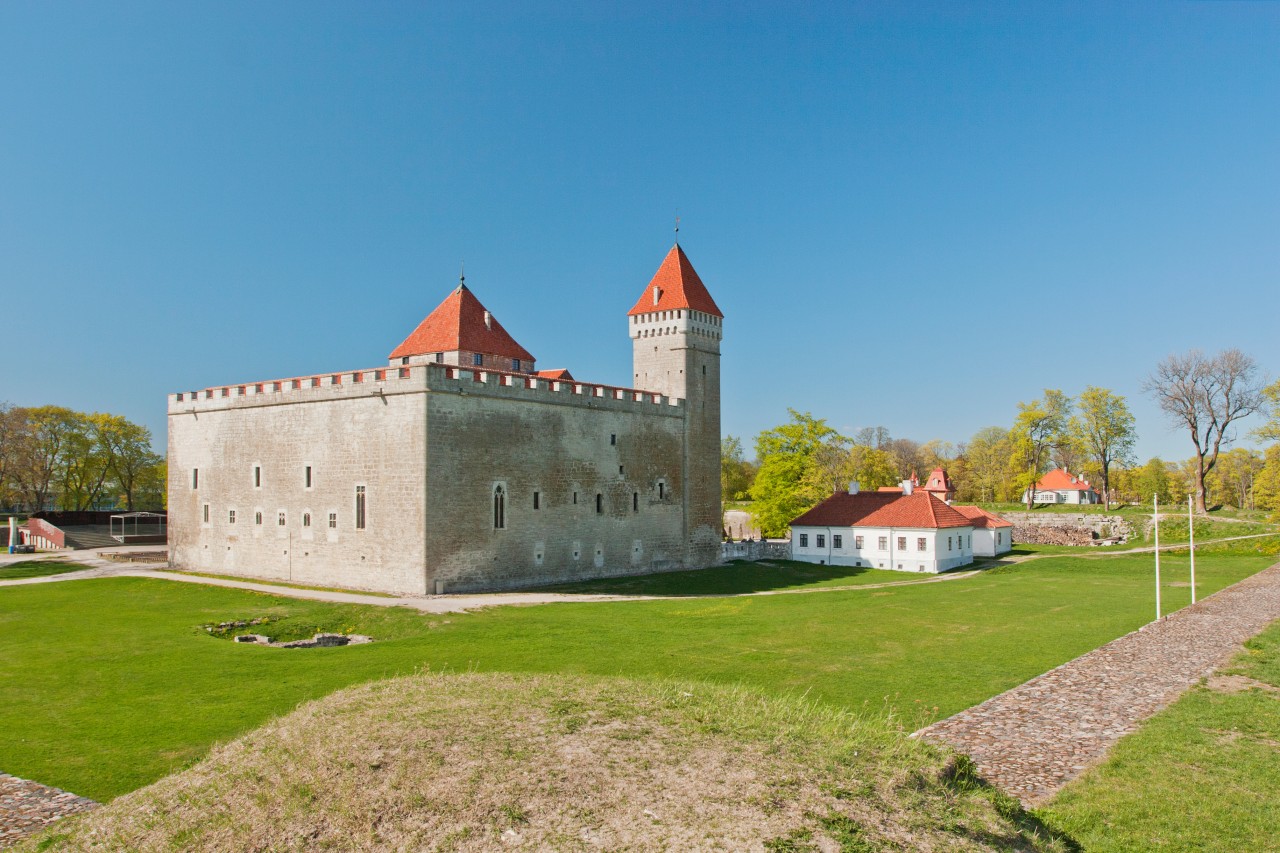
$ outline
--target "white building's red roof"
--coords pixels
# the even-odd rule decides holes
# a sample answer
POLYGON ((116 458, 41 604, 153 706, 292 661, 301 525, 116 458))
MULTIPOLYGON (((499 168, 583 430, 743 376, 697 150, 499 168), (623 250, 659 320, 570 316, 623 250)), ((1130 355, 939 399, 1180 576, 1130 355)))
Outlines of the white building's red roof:
POLYGON ((890 527, 923 529, 965 527, 973 526, 970 519, 928 492, 915 492, 909 495, 889 492, 837 492, 791 522, 791 526, 832 527, 890 527))
POLYGON ((1039 491, 1068 491, 1095 492, 1088 481, 1070 474, 1066 469, 1055 469, 1045 474, 1035 485, 1035 489, 1039 491))
POLYGON ((999 516, 979 507, 970 505, 953 505, 952 508, 970 520, 973 527, 986 529, 1003 528, 1012 528, 1013 524, 999 516))

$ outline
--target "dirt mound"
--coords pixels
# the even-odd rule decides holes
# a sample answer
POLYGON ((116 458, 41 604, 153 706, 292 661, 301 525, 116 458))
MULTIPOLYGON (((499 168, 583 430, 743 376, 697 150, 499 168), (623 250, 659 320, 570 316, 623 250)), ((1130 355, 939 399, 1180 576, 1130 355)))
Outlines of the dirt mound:
POLYGON ((861 718, 798 701, 763 698, 748 691, 704 685, 551 676, 427 675, 371 683, 311 703, 211 753, 206 760, 27 842, 30 849, 86 850, 496 850, 850 850, 1063 849, 1013 803, 975 780, 969 764, 909 738, 877 718, 861 718))

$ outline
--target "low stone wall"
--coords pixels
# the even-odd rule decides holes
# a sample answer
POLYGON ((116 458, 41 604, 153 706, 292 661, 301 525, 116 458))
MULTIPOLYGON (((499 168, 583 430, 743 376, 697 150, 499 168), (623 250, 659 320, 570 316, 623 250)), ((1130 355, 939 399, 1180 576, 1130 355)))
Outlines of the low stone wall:
POLYGON ((779 559, 791 559, 791 541, 765 541, 739 541, 722 543, 721 557, 723 562, 734 560, 743 560, 754 561, 774 558, 779 559))
POLYGON ((1021 543, 1084 546, 1105 542, 1125 542, 1134 535, 1133 522, 1122 516, 1076 513, 1044 512, 1004 512, 1002 516, 1014 525, 1013 541, 1021 543))

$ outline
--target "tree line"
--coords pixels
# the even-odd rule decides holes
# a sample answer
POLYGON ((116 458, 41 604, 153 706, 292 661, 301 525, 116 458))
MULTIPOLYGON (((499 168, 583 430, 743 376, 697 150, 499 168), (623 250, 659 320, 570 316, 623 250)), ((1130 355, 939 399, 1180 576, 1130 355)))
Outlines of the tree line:
POLYGON ((892 436, 884 426, 868 427, 847 437, 810 413, 790 410, 791 420, 756 436, 754 460, 748 460, 740 437, 728 436, 722 441, 722 494, 725 501, 752 501, 752 514, 765 536, 783 536, 791 519, 855 480, 864 491, 895 485, 917 473, 923 482, 933 468, 944 466, 956 485, 958 501, 986 503, 1032 502, 1034 484, 1052 467, 1065 468, 1091 482, 1106 504, 1148 502, 1156 494, 1166 503, 1191 493, 1199 512, 1206 512, 1211 501, 1280 513, 1280 443, 1262 452, 1243 448, 1227 449, 1236 437, 1236 422, 1248 415, 1261 412, 1268 420, 1252 434, 1263 440, 1280 442, 1280 382, 1264 387, 1256 361, 1235 349, 1211 356, 1197 351, 1164 359, 1143 384, 1174 427, 1187 431, 1195 455, 1178 463, 1154 458, 1140 465, 1133 452, 1137 441, 1136 422, 1126 399, 1107 388, 1088 386, 1074 398, 1058 389, 1046 389, 1038 399, 1019 403, 1009 426, 987 426, 959 445, 937 439, 922 443, 892 436))
POLYGON ((58 406, 18 407, 0 402, 0 505, 11 510, 31 512, 46 509, 81 511, 97 509, 156 510, 164 508, 166 488, 165 458, 153 452, 151 430, 116 414, 80 412, 58 406))

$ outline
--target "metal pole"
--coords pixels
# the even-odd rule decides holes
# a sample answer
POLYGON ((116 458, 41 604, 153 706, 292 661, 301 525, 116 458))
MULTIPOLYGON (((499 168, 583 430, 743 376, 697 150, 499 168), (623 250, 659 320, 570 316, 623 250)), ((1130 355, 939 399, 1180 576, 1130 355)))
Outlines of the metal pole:
POLYGON ((1195 605, 1196 599, 1195 561, 1194 540, 1194 531, 1193 504, 1192 497, 1188 495, 1189 546, 1190 550, 1190 572, 1191 594, 1191 603, 1195 605))
POLYGON ((1159 528, 1158 495, 1155 495, 1153 502, 1154 513, 1153 514, 1155 529, 1155 582, 1156 620, 1158 621, 1161 617, 1160 563, 1159 528))

